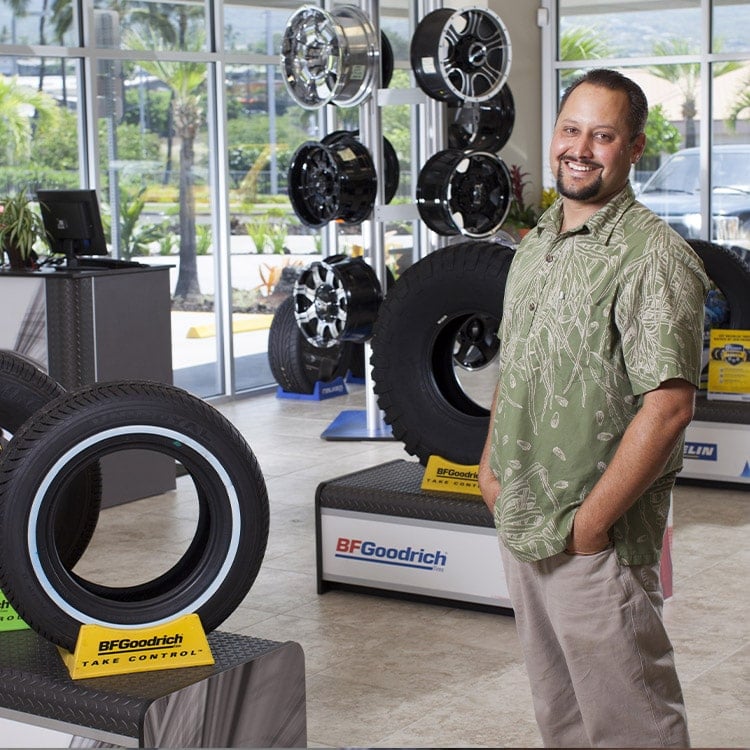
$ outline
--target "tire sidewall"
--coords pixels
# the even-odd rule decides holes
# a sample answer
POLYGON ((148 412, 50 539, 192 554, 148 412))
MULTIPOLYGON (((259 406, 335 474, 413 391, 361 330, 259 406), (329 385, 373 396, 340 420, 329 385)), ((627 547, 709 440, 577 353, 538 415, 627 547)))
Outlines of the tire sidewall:
MULTIPOLYGON (((12 434, 16 433, 28 419, 57 398, 64 396, 65 390, 59 383, 50 377, 32 361, 14 352, 0 350, 0 427, 12 434)), ((73 566, 83 554, 94 532, 101 505, 101 474, 98 466, 93 466, 86 473, 78 478, 63 501, 66 507, 59 517, 57 541, 61 546, 61 555, 69 566, 73 566)), ((0 461, 5 457, 0 453, 0 461)))
POLYGON ((489 411, 467 399, 463 402, 458 392, 446 398, 447 388, 438 381, 453 364, 448 339, 452 340, 460 321, 476 313, 482 313, 500 320, 505 283, 513 251, 491 242, 474 241, 461 243, 433 252, 408 269, 387 296, 376 324, 373 340, 373 376, 379 404, 396 437, 404 442, 407 452, 417 455, 424 464, 432 454, 462 464, 478 464, 489 422, 489 411), (439 362, 435 359, 439 345, 439 362))
POLYGON ((119 404, 116 395, 124 390, 105 386, 87 391, 95 397, 87 404, 87 392, 77 392, 58 399, 25 425, 7 448, 16 470, 0 473, 0 578, 9 600, 30 625, 62 647, 73 648, 81 624, 90 622, 125 629, 155 625, 188 613, 199 613, 206 631, 214 628, 231 613, 252 584, 260 566, 268 534, 268 506, 265 485, 255 457, 234 428, 211 407, 181 391, 177 399, 170 398, 178 388, 129 383, 125 388, 127 399, 119 404), (197 571, 185 570, 177 589, 153 592, 143 601, 122 601, 104 596, 106 588, 95 586, 87 590, 56 555, 56 551, 45 549, 58 501, 48 492, 77 461, 86 459, 109 441, 116 450, 128 448, 134 436, 149 434, 159 443, 175 442, 174 455, 197 467, 188 454, 200 456, 214 478, 209 490, 214 526, 212 541, 200 560, 196 559, 197 571), (9 502, 9 496, 30 498, 27 502, 9 502), (20 464, 35 468, 26 472, 20 464), (33 430, 34 440, 26 437, 33 430))

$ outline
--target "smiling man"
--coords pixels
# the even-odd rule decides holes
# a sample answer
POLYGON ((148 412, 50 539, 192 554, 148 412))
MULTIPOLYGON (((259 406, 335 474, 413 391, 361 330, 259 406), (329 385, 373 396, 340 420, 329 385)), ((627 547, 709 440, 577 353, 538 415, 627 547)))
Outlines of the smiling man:
POLYGON ((709 285, 699 259, 669 226, 636 201, 628 179, 631 167, 643 154, 648 106, 642 90, 615 70, 592 70, 574 83, 563 96, 550 147, 550 164, 560 197, 518 247, 508 278, 500 332, 501 362, 490 427, 479 470, 480 489, 498 528, 505 572, 531 685, 536 717, 546 747, 687 747, 689 743, 684 705, 669 639, 663 625, 658 563, 675 475, 681 467, 684 429, 691 419, 701 369, 703 302, 709 285))

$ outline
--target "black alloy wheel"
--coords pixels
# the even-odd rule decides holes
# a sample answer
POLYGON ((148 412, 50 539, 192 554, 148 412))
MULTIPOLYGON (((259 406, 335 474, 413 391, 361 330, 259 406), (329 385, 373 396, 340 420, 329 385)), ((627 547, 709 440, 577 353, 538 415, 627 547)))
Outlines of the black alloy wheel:
POLYGON ((448 147, 466 151, 471 150, 485 151, 497 153, 506 145, 512 133, 515 121, 515 105, 511 90, 506 82, 497 96, 487 102, 467 104, 448 104, 448 147))
POLYGON ((454 103, 485 102, 496 96, 507 81, 511 65, 511 45, 508 31, 500 17, 491 10, 479 8, 466 8, 461 10, 439 9, 427 14, 418 24, 412 38, 410 52, 411 63, 418 85, 430 96, 438 100, 454 103))
POLYGON ((512 186, 510 174, 505 164, 497 155, 487 152, 465 152, 455 149, 449 149, 437 153, 426 162, 419 175, 416 194, 419 215, 429 228, 439 234, 448 236, 459 235, 475 238, 489 237, 501 227, 509 211, 512 197, 512 186))
POLYGON ((308 141, 302 144, 293 155, 288 174, 289 196, 293 209, 302 223, 309 227, 318 228, 334 220, 346 224, 358 224, 365 220, 371 212, 377 195, 377 177, 372 158, 367 148, 355 138, 338 138, 329 143, 308 141))
POLYGON ((294 296, 295 314, 298 327, 309 343, 320 348, 335 346, 343 342, 361 343, 369 339, 384 294, 373 268, 362 258, 353 258, 343 255, 336 255, 321 261, 311 263, 300 275, 295 285, 294 296))

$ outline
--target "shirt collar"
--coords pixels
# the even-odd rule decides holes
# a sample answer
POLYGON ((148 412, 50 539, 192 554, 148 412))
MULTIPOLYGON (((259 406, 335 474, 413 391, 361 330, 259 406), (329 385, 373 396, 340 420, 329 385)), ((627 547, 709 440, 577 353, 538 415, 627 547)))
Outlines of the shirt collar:
MULTIPOLYGON (((622 190, 611 199, 608 203, 593 214, 581 225, 568 231, 567 234, 573 234, 584 233, 590 236, 599 235, 601 240, 606 243, 609 239, 622 214, 629 208, 636 199, 632 186, 629 181, 622 190)), ((540 218, 537 225, 537 235, 548 229, 558 234, 562 221, 562 198, 559 197, 540 218)))

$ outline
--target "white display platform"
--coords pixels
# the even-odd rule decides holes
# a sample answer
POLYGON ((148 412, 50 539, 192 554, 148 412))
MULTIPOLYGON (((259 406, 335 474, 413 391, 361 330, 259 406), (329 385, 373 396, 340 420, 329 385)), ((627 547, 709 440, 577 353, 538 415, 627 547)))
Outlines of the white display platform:
MULTIPOLYGON (((396 460, 319 484, 316 494, 316 551, 318 594, 333 589, 341 589, 507 614, 512 612, 497 535, 491 515, 481 498, 473 495, 424 491, 420 488, 425 469, 417 462, 396 460)), ((673 595, 672 554, 672 522, 670 513, 663 549, 660 574, 665 599, 673 595)))
POLYGON ((434 597, 489 606, 511 608, 503 571, 496 529, 420 519, 396 518, 386 515, 322 508, 320 521, 322 561, 322 581, 375 588, 427 597, 434 597))
POLYGON ((510 602, 503 572, 498 539, 490 513, 478 496, 447 492, 428 492, 421 489, 424 468, 417 462, 396 460, 320 484, 316 494, 316 532, 318 587, 319 593, 338 588, 511 614, 510 602))
POLYGON ((691 423, 686 432, 683 469, 677 479, 692 479, 709 481, 726 482, 750 485, 750 424, 701 421, 697 420, 691 423))

